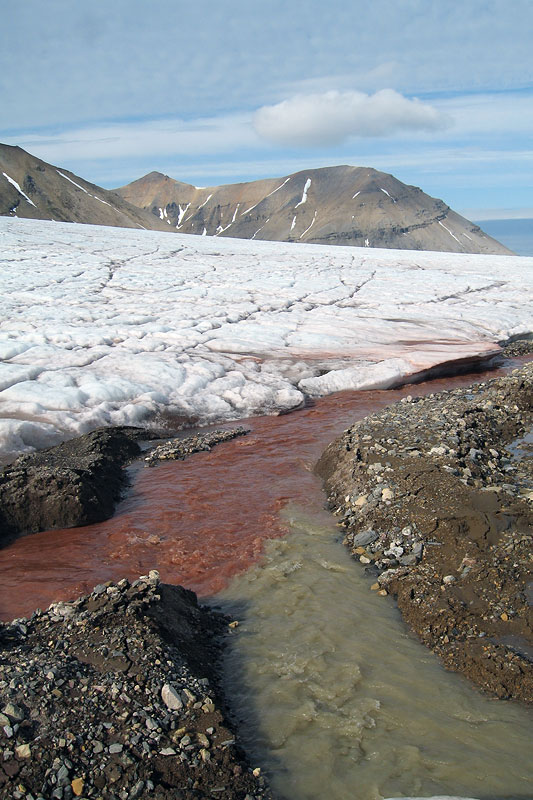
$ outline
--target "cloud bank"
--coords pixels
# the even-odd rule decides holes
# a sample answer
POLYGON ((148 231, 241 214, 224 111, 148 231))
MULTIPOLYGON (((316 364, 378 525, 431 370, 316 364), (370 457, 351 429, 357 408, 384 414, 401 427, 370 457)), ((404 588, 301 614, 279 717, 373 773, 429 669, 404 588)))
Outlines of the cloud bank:
POLYGON ((356 91, 333 91, 304 95, 299 95, 274 105, 264 106, 255 113, 253 120, 254 128, 259 136, 277 145, 314 147, 338 145, 352 137, 382 137, 405 131, 429 131, 442 130, 450 125, 450 118, 430 105, 415 99, 409 99, 392 89, 383 89, 371 95, 356 91))
POLYGON ((53 133, 39 132, 2 137, 5 144, 18 144, 44 160, 65 164, 65 161, 100 159, 111 160, 131 158, 148 155, 155 158, 167 154, 179 154, 185 156, 201 153, 226 153, 260 144, 250 124, 250 115, 246 113, 188 120, 176 118, 94 124, 53 133))

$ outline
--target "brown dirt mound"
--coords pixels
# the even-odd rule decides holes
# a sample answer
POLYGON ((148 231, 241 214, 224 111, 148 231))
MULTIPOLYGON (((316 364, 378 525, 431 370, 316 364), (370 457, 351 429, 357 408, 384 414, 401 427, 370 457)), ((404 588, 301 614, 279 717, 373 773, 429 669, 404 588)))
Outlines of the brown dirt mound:
POLYGON ((533 703, 533 636, 531 551, 533 514, 533 456, 528 450, 532 428, 533 368, 531 362, 508 376, 467 388, 413 400, 406 400, 353 426, 326 450, 316 468, 325 481, 330 503, 346 532, 345 543, 374 579, 373 589, 395 595, 404 619, 426 645, 438 654, 447 668, 462 672, 479 687, 500 697, 533 703))

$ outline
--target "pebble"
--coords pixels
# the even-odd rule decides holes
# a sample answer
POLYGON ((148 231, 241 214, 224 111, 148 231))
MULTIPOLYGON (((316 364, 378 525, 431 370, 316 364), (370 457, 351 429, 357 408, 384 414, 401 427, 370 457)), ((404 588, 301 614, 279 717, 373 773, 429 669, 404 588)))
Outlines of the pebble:
POLYGON ((18 722, 22 721, 25 717, 25 712, 21 707, 14 704, 10 702, 4 706, 3 710, 3 714, 13 721, 18 722))
POLYGON ((379 534, 372 530, 368 530, 360 532, 353 537, 352 543, 354 547, 363 547, 373 542, 378 538, 379 534))
POLYGON ((167 683, 162 688, 161 695, 163 701, 169 710, 181 710, 184 705, 180 695, 179 690, 167 683))

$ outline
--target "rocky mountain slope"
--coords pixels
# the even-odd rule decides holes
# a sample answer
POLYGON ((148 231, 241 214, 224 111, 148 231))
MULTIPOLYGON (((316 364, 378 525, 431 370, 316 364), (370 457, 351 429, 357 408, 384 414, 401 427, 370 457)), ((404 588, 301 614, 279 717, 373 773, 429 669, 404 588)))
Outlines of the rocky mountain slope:
POLYGON ((490 254, 508 254, 512 252, 484 233, 478 226, 455 213, 442 201, 426 195, 421 189, 403 184, 391 175, 366 167, 337 166, 299 172, 286 177, 204 188, 195 187, 155 172, 116 190, 128 202, 147 211, 173 229, 186 233, 277 241, 296 241, 309 243, 490 254))
POLYGON ((114 191, 105 190, 64 169, 57 168, 17 147, 0 144, 0 215, 39 219, 230 237, 325 244, 488 254, 511 254, 508 249, 482 231, 478 226, 455 213, 443 201, 432 198, 418 188, 405 185, 391 175, 365 167, 338 166, 302 171, 286 177, 207 188, 196 187, 155 172, 114 191))
POLYGON ((0 144, 0 215, 26 218, 105 225, 109 226, 163 230, 169 228, 151 214, 131 205, 115 192, 108 191, 87 181, 64 169, 60 169, 31 155, 21 148, 0 144))

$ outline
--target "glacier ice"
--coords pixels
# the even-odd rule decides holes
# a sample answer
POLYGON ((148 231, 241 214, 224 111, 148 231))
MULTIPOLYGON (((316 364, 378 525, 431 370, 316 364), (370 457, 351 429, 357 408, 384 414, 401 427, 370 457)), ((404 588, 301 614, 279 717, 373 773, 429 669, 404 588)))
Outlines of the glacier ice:
POLYGON ((4 458, 109 424, 147 424, 161 413, 202 424, 297 408, 306 397, 346 389, 384 388, 440 363, 494 352, 496 342, 533 331, 533 258, 333 247, 209 237, 7 218, 0 218, 1 267, 0 280, 0 455, 4 458))

